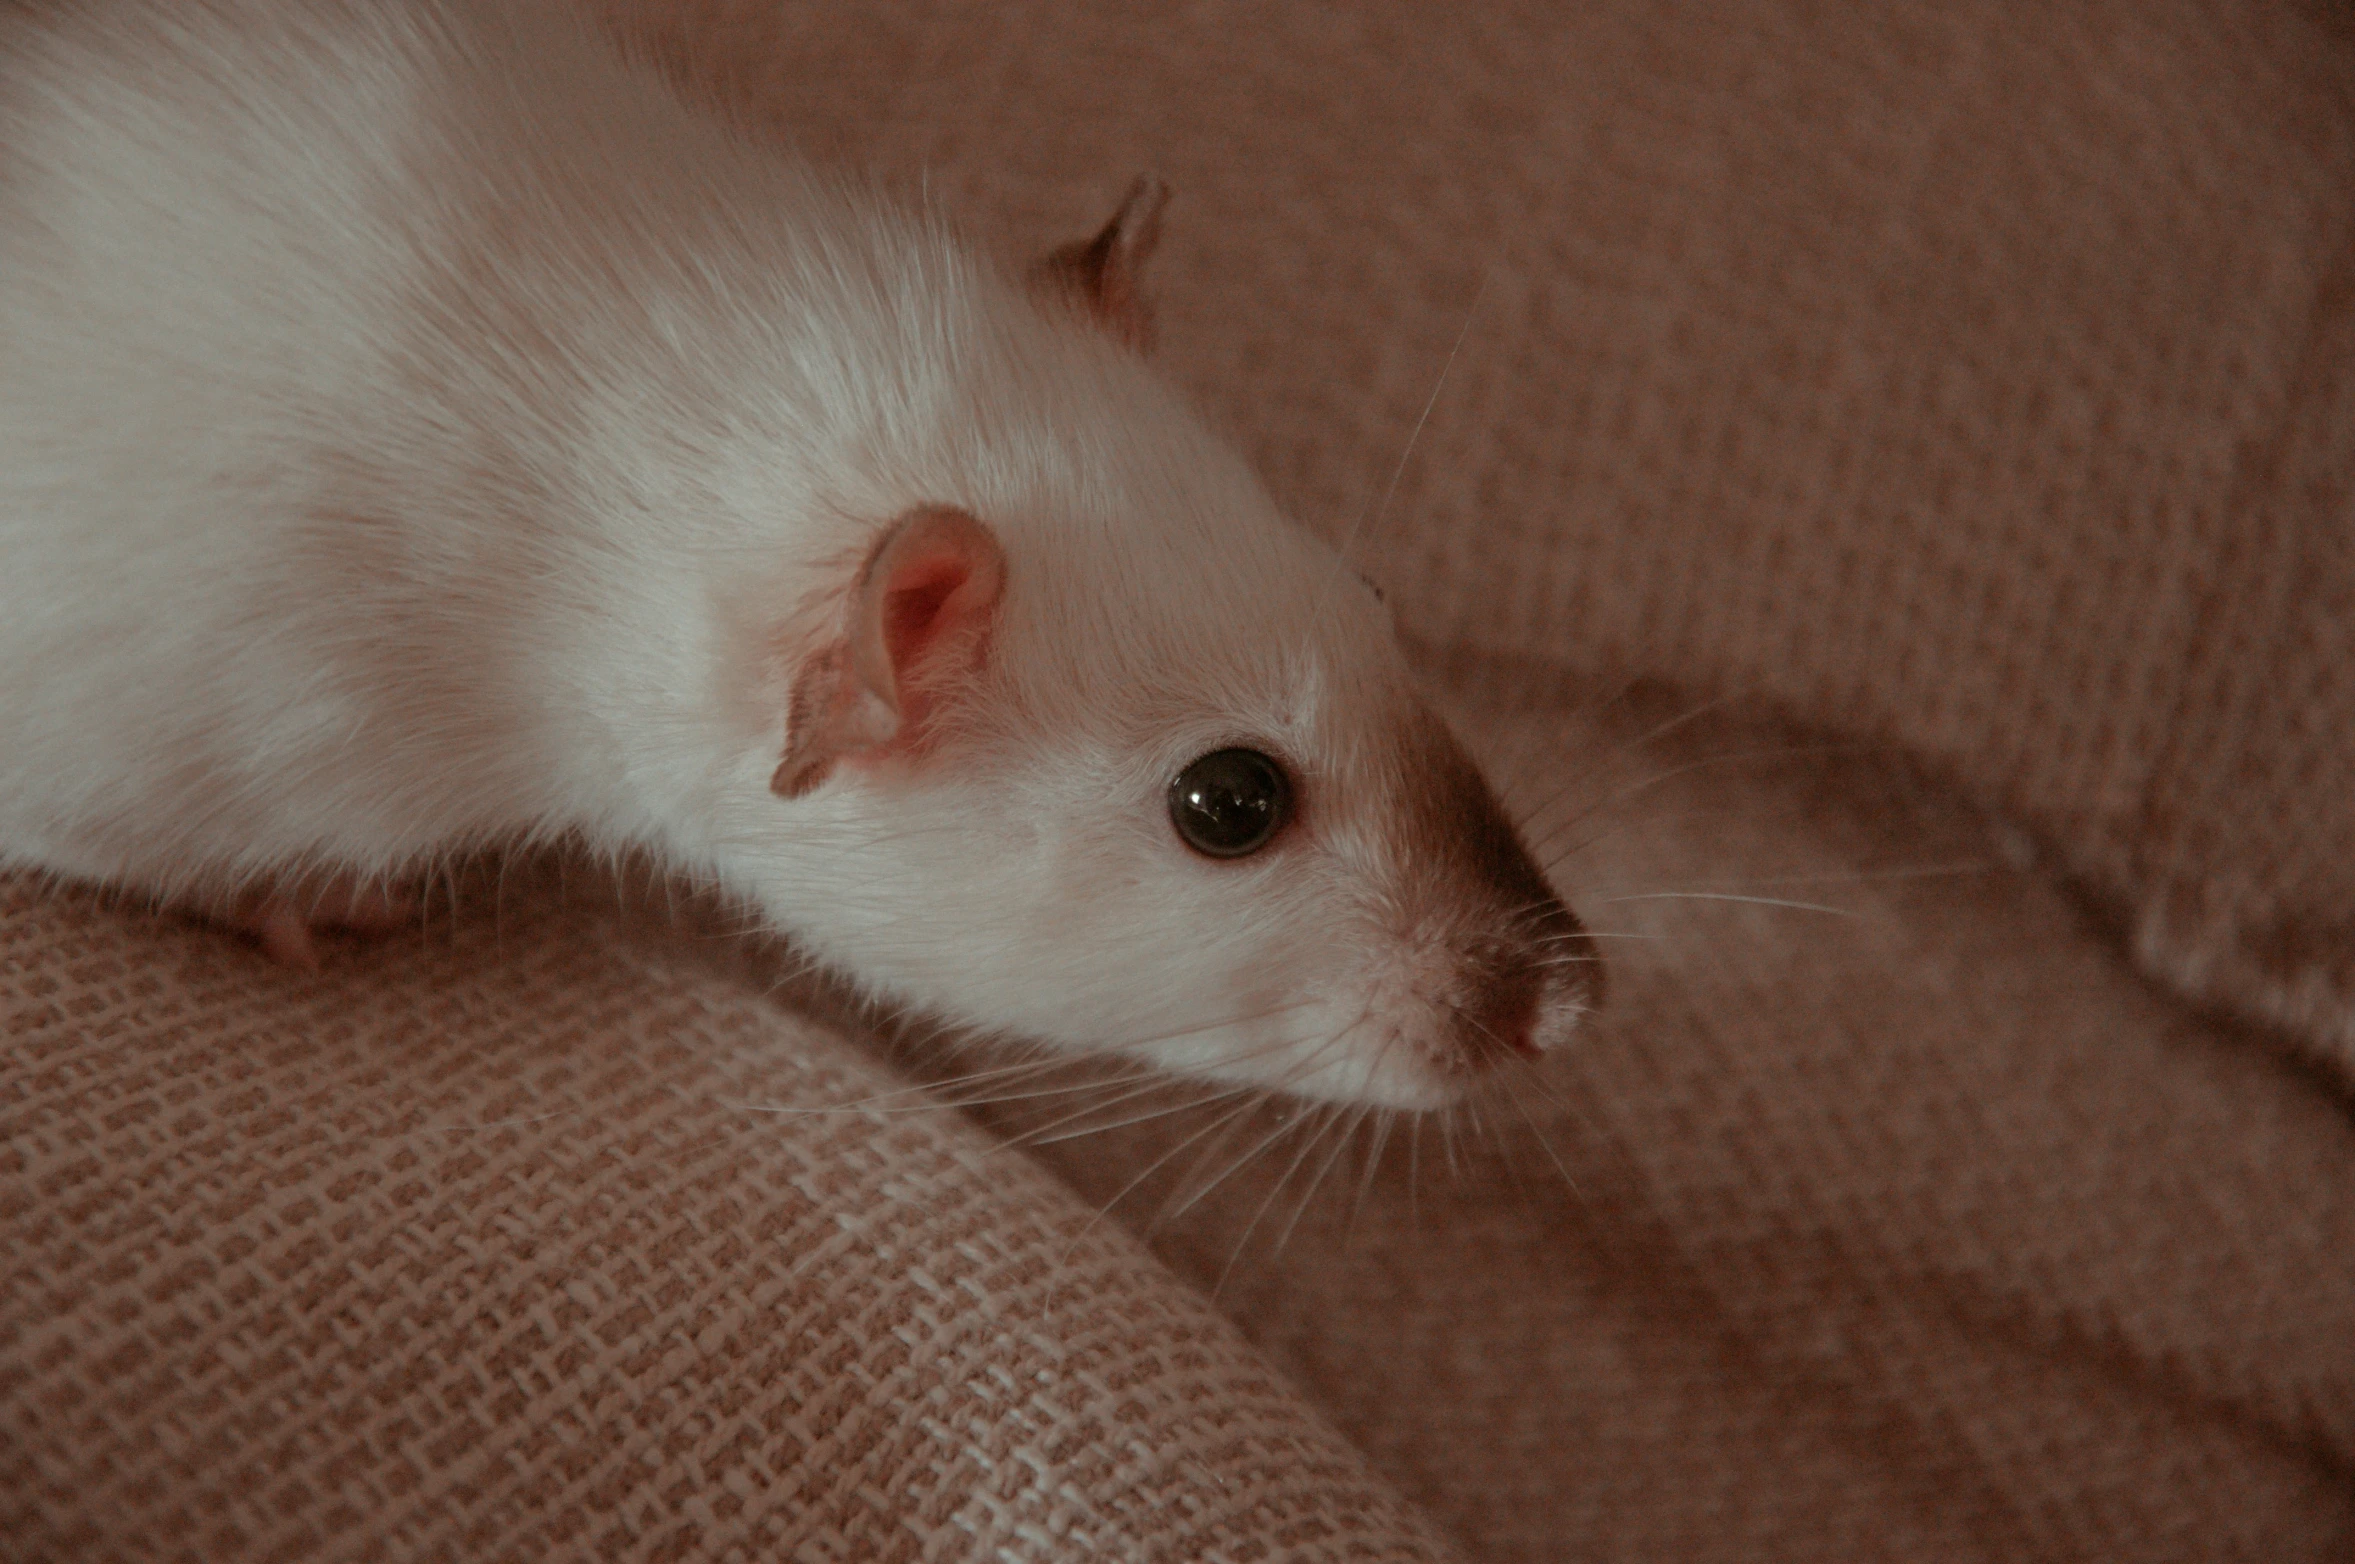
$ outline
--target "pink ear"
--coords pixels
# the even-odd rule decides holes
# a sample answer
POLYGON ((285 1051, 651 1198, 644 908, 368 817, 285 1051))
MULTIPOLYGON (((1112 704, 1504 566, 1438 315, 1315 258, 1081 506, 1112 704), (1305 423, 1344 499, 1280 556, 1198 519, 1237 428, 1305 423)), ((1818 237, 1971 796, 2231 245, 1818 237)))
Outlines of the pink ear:
POLYGON ((1150 351, 1154 337, 1152 311, 1140 288, 1143 268, 1158 242, 1162 214, 1170 195, 1167 185, 1149 174, 1134 181, 1117 212, 1095 236, 1060 247, 1033 267, 1032 282, 1043 292, 1076 305, 1117 340, 1139 352, 1150 351))
POLYGON ((881 543, 863 573, 854 622, 855 671, 862 683, 906 722, 920 724, 928 698, 941 683, 971 670, 982 656, 985 633, 1003 588, 1003 555, 991 531, 971 514, 952 508, 931 508, 905 517, 881 543))
POLYGON ((869 556, 849 596, 841 638, 813 653, 793 684, 785 753, 770 785, 781 796, 796 797, 821 783, 841 758, 917 748, 938 700, 949 686, 981 665, 1004 580, 1003 552, 989 528, 965 511, 932 506, 909 514, 887 532, 869 556))

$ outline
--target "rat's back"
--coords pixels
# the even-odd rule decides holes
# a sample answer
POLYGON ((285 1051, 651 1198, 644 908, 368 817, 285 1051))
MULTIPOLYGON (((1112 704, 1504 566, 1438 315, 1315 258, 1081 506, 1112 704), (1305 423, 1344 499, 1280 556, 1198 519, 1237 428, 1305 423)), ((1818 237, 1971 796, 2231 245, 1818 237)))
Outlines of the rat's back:
POLYGON ((393 293, 406 258, 385 200, 420 88, 422 60, 361 6, 101 3, 0 22, 0 603, 0 853, 70 872, 108 877, 207 857, 297 824, 255 776, 342 732, 347 717, 292 620, 305 585, 289 568, 288 536, 317 496, 316 431, 362 411, 383 329, 366 306, 393 293))
POLYGON ((613 191, 659 192, 684 183, 643 165, 725 147, 562 8, 535 0, 85 0, 0 17, 0 858, 159 890, 323 856, 380 867, 533 823, 539 788, 574 748, 537 721, 549 704, 501 688, 500 672, 532 630, 517 517, 555 513, 526 490, 562 467, 586 391, 529 384, 565 373, 568 262, 558 227, 613 191))

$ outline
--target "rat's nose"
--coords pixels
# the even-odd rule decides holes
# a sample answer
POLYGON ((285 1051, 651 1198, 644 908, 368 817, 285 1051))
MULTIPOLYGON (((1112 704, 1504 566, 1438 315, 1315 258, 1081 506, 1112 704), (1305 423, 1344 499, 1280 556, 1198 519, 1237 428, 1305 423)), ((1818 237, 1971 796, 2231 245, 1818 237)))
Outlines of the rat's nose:
POLYGON ((1537 963, 1551 978, 1562 1001, 1576 1007, 1581 1013, 1600 1009, 1606 994, 1605 965, 1594 941, 1575 914, 1558 900, 1551 900, 1540 916, 1539 931, 1536 937, 1537 963))
POLYGON ((1485 1068, 1513 1058, 1536 1058, 1540 1052, 1535 1040, 1540 980, 1536 970, 1524 970, 1490 980, 1483 991, 1459 1012, 1463 1024, 1459 1030, 1466 1051, 1474 1065, 1485 1068))

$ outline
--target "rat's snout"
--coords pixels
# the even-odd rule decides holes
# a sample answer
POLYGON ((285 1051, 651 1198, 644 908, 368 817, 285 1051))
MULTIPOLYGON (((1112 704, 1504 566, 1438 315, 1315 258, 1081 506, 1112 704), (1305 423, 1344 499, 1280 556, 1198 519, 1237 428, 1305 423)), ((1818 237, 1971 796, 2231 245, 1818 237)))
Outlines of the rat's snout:
POLYGON ((1604 978, 1597 944, 1557 893, 1475 765, 1436 719, 1426 719, 1401 792, 1397 839, 1404 847, 1389 895, 1405 989, 1427 1007, 1413 1067, 1444 1098, 1512 1062, 1527 1062, 1565 1044, 1604 996, 1604 978))
POLYGON ((1455 1029, 1463 1063, 1476 1070, 1518 1059, 1532 1059, 1567 1040, 1582 1015, 1598 1006, 1604 993, 1601 965, 1592 941, 1576 917, 1551 895, 1525 915, 1513 935, 1487 943, 1465 961, 1455 1011, 1459 1024, 1455 1029))

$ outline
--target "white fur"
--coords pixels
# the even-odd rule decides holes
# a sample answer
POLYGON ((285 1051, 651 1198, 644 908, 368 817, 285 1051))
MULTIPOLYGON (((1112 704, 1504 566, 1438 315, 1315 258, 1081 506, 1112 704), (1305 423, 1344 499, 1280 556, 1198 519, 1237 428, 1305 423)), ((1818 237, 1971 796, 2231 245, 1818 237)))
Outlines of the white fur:
MULTIPOLYGON (((940 230, 821 177, 679 102, 556 8, 496 0, 95 0, 54 23, 0 18, 0 858, 173 896, 321 867, 391 875, 466 845, 571 833, 718 877, 822 956, 882 991, 966 1023, 1329 1097, 1421 1104, 1454 1091, 1437 1042, 1450 908, 1418 904, 1396 826, 1402 726, 1423 722, 1380 609, 1283 518, 1239 461, 1129 355, 979 266, 940 230), (892 517, 943 502, 985 518, 1005 551, 1008 578, 985 673, 923 764, 845 769, 802 799, 774 796, 795 627, 892 517), (1163 790, 1187 759, 1233 741, 1282 749, 1304 772, 1303 844, 1229 864, 1196 858, 1170 830, 1163 790)), ((1559 1039, 1579 1005, 1552 993, 1539 1037, 1559 1039)))

